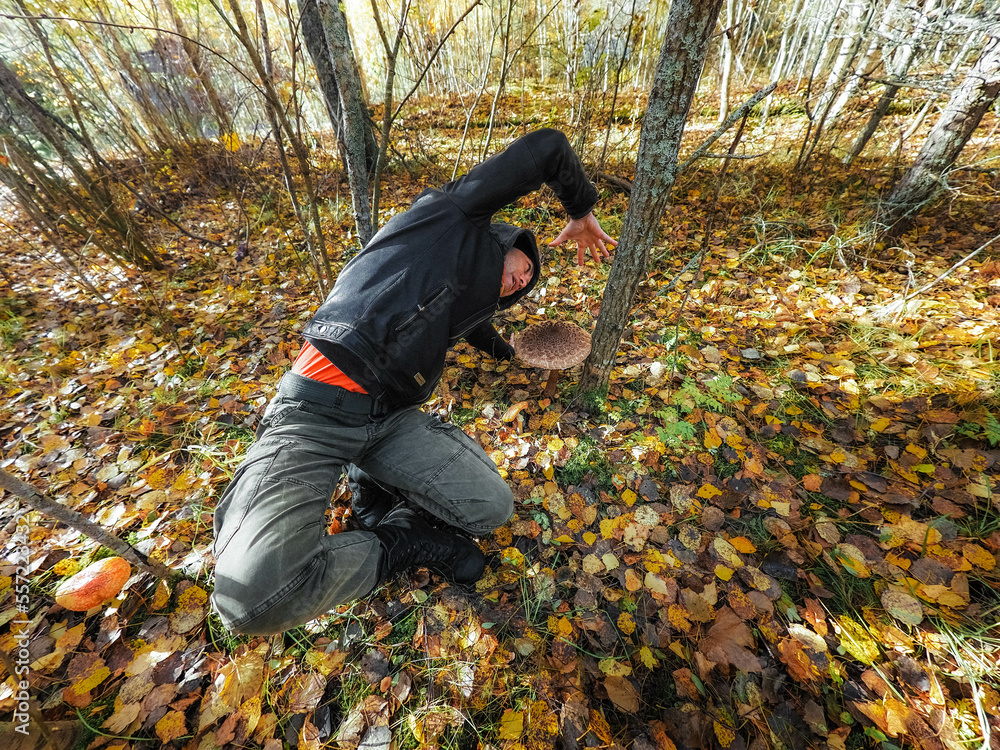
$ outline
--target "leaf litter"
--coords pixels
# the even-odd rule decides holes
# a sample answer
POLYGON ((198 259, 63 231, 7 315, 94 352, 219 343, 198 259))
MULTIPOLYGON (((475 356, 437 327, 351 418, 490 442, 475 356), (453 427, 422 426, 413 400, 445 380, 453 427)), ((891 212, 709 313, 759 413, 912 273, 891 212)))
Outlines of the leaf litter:
MULTIPOLYGON (((973 262, 886 319, 877 312, 908 288, 907 270, 858 245, 843 265, 822 226, 825 188, 748 168, 743 187, 718 202, 733 220, 715 233, 701 271, 682 270, 704 239, 698 234, 712 175, 695 172, 681 178, 665 229, 664 246, 640 289, 604 404, 583 404, 566 378, 556 399, 542 397, 543 373, 517 363, 497 363, 463 343, 450 352, 441 387, 428 406, 477 438, 516 493, 516 515, 483 543, 488 571, 474 589, 461 589, 421 570, 279 638, 234 638, 211 616, 211 508, 249 444, 260 413, 300 345, 299 331, 318 301, 295 261, 294 237, 269 226, 242 258, 180 238, 166 246, 172 267, 163 285, 120 269, 106 277, 112 300, 88 298, 9 233, 3 239, 4 264, 19 282, 5 291, 1 468, 23 476, 183 574, 170 582, 135 575, 117 601, 83 614, 62 610, 51 598, 58 583, 103 553, 78 533, 32 515, 32 603, 20 632, 30 633, 31 690, 48 722, 75 721, 85 726, 86 747, 136 748, 151 740, 170 747, 509 747, 956 747, 1000 729, 997 647, 1000 439, 996 356, 1000 272, 993 261, 973 262), (767 211, 782 227, 763 225, 750 188, 769 179, 778 199, 767 211), (768 233, 790 237, 795 224, 800 246, 827 242, 827 250, 790 255, 768 233)), ((520 306, 498 316, 506 336, 553 315, 592 329, 605 272, 577 268, 569 254, 548 256, 546 281, 520 306)), ((919 220, 900 243, 928 279, 982 241, 980 205, 960 201, 919 220)), ((187 205, 227 248, 240 240, 223 200, 187 205)), ((0 570, 4 650, 13 650, 16 611, 10 565, 0 570)), ((329 217, 335 261, 350 256, 350 223, 329 217)), ((400 210, 424 185, 400 175, 390 198, 400 210)), ((336 529, 350 523, 348 490, 339 488, 329 519, 336 529)), ((523 201, 514 220, 547 215, 550 197, 523 201)), ((0 708, 14 710, 15 684, 0 684, 0 708)), ((621 215, 625 202, 609 194, 602 212, 621 215)), ((534 228, 555 234, 552 216, 534 228)))

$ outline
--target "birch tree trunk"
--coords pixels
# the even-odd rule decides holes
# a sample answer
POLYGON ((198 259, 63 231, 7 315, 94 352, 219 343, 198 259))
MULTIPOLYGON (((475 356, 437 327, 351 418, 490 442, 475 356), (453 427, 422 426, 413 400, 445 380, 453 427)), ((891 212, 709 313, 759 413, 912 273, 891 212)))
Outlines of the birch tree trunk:
POLYGON ((720 75, 720 103, 718 120, 720 123, 725 121, 729 114, 729 108, 730 88, 732 80, 736 43, 734 38, 737 34, 736 23, 736 0, 725 0, 726 8, 725 19, 726 31, 720 41, 722 57, 720 75))
MULTIPOLYGON (((887 71, 891 80, 902 79, 907 73, 918 51, 922 45, 931 13, 939 0, 925 0, 925 4, 917 19, 914 32, 892 56, 887 62, 887 71)), ((888 83, 864 127, 852 145, 844 161, 849 164, 860 155, 875 132, 900 88, 898 84, 888 83)))
POLYGON ((673 0, 670 7, 666 33, 643 122, 631 197, 592 339, 592 351, 584 365, 580 383, 581 392, 600 392, 606 389, 623 331, 628 320, 634 296, 645 273, 650 249, 659 238, 661 218, 668 203, 678 168, 678 152, 685 123, 698 82, 709 43, 723 0, 673 0))
POLYGON ((891 224, 915 212, 936 195, 944 184, 944 174, 958 157, 987 110, 1000 93, 1000 37, 989 36, 978 60, 954 92, 939 120, 932 128, 914 162, 893 189, 885 201, 882 218, 886 224, 891 224))
MULTIPOLYGON (((825 118, 829 127, 837 122, 841 114, 848 104, 855 96, 860 86, 861 76, 867 69, 869 62, 874 54, 877 47, 877 35, 869 34, 872 22, 878 10, 877 5, 873 3, 857 35, 857 42, 854 48, 855 56, 867 37, 866 49, 855 66, 851 60, 835 89, 838 93, 830 105, 825 118)), ((883 18, 892 18, 893 12, 896 0, 889 0, 889 7, 883 11, 883 18)))
POLYGON ((343 8, 337 0, 317 0, 321 21, 335 74, 344 128, 344 158, 346 162, 358 237, 362 246, 367 243, 373 234, 369 195, 369 170, 366 131, 370 126, 367 106, 365 102, 360 72, 352 49, 346 18, 343 8))

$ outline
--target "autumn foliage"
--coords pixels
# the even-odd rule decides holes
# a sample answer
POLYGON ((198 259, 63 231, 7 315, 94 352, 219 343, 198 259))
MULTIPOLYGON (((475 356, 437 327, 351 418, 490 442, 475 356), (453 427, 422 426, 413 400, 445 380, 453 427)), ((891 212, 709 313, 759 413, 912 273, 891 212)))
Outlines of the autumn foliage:
MULTIPOLYGON (((450 352, 442 386, 428 406, 479 440, 516 493, 515 518, 482 542, 488 571, 477 586, 463 589, 421 570, 280 638, 234 638, 211 613, 211 509, 251 441, 258 416, 301 345, 299 331, 318 302, 275 165, 261 146, 249 143, 216 158, 254 178, 245 194, 181 157, 165 158, 157 174, 181 219, 199 223, 213 247, 147 219, 170 267, 162 276, 89 266, 108 296, 97 300, 34 252, 31 220, 12 214, 0 228, 0 329, 6 352, 0 376, 0 463, 177 570, 171 581, 135 575, 118 599, 88 613, 56 606, 59 587, 97 552, 80 534, 32 514, 32 606, 20 614, 12 603, 13 568, 0 569, 2 648, 10 650, 22 615, 30 634, 31 688, 47 721, 80 723, 84 747, 338 747, 649 748, 962 748, 1000 730, 998 640, 1000 534, 997 330, 1000 276, 995 260, 979 255, 918 296, 906 297, 991 238, 998 209, 996 176, 983 172, 962 175, 961 189, 930 208, 896 244, 885 242, 868 223, 893 170, 862 161, 848 167, 818 158, 797 173, 778 158, 743 162, 719 189, 714 168, 700 165, 681 175, 604 399, 583 401, 568 371, 554 399, 542 395, 545 373, 516 362, 499 364, 463 343, 450 352)), ((527 300, 496 319, 506 336, 551 317, 592 329, 607 269, 578 268, 570 251, 546 255, 541 285, 527 300)), ((336 268, 353 253, 350 212, 333 210, 347 186, 337 164, 320 151, 317 181, 332 210, 324 215, 336 268)), ((506 218, 551 239, 559 229, 558 201, 543 193, 511 209, 506 218)), ((441 175, 428 172, 387 176, 382 205, 395 212, 441 175)), ((601 220, 613 235, 628 198, 601 181, 601 220)), ((353 529, 346 483, 331 500, 330 530, 353 529)), ((788 150, 774 134, 747 135, 747 153, 788 150)), ((0 684, 0 710, 13 711, 13 681, 0 684)), ((5 519, 17 501, 3 498, 5 519)))

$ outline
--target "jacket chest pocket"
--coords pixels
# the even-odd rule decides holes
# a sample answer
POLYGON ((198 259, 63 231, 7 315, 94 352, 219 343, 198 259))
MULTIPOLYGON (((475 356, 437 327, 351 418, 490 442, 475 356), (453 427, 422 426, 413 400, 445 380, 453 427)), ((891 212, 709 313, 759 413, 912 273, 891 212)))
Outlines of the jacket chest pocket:
POLYGON ((419 334, 419 329, 423 328, 428 324, 445 315, 449 314, 453 296, 451 288, 447 285, 433 292, 424 300, 417 304, 416 308, 395 325, 394 330, 397 337, 419 334))

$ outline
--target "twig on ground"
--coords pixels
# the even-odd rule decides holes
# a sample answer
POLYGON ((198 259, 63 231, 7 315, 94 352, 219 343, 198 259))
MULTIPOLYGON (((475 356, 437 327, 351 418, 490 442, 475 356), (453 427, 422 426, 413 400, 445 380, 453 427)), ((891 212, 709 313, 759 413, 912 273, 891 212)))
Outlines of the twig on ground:
MULTIPOLYGON (((949 276, 958 269, 965 265, 994 242, 1000 239, 1000 235, 996 235, 978 248, 957 262, 944 272, 931 281, 909 293, 904 292, 904 296, 883 306, 881 314, 886 317, 893 315, 897 316, 902 313, 907 302, 928 290, 949 276)), ((907 287, 911 286, 909 280, 907 287)))
POLYGON ((0 488, 7 491, 20 498, 40 512, 77 530, 106 547, 148 573, 161 578, 169 577, 172 571, 161 563, 149 559, 129 544, 79 513, 44 495, 32 485, 22 481, 5 471, 0 470, 0 488))

